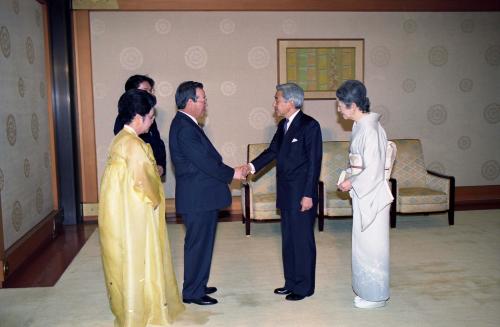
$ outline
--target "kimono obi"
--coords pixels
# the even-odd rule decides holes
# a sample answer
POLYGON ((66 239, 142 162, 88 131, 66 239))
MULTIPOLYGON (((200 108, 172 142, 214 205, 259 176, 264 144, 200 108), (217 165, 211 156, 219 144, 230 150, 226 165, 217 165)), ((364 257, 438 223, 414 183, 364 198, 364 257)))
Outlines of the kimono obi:
POLYGON ((348 179, 352 176, 357 175, 362 172, 363 168, 364 169, 361 155, 359 154, 351 154, 350 152, 349 157, 349 165, 350 167, 342 171, 338 178, 337 185, 339 185, 347 179, 348 179))
MULTIPOLYGON (((395 143, 391 141, 388 141, 386 149, 386 153, 384 169, 385 180, 389 180, 391 175, 393 166, 396 156, 397 152, 397 148, 395 143)), ((352 176, 361 173, 364 168, 362 156, 359 154, 355 154, 349 153, 349 159, 350 167, 347 172, 352 176)))
POLYGON ((363 164, 363 160, 361 155, 359 154, 354 154, 350 153, 349 156, 350 170, 350 174, 353 175, 357 175, 362 172, 363 168, 364 170, 363 164))

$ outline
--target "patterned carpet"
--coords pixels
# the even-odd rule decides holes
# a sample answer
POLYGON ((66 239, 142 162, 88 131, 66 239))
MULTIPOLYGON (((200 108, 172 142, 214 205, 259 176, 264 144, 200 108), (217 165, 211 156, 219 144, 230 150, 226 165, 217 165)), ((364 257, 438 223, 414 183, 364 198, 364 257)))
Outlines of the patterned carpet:
MULTIPOLYGON (((456 226, 448 227, 446 215, 412 216, 398 217, 398 228, 391 230, 391 297, 387 307, 370 310, 355 309, 352 305, 353 294, 350 285, 350 242, 351 220, 326 220, 324 233, 316 233, 317 253, 316 293, 311 297, 295 303, 286 301, 283 297, 273 294, 273 289, 283 285, 280 249, 280 232, 278 223, 264 223, 252 224, 252 237, 244 237, 244 226, 239 222, 224 222, 219 224, 210 284, 220 289, 214 296, 221 302, 214 306, 204 307, 190 305, 174 326, 431 326, 500 326, 500 210, 464 211, 456 213, 456 226)), ((95 232, 56 285, 50 288, 0 289, 0 327, 34 326, 113 326, 113 317, 108 307, 99 253, 98 236, 95 232)), ((172 246, 178 281, 182 282, 183 255, 182 251, 184 232, 183 225, 169 224, 168 228, 172 246)))

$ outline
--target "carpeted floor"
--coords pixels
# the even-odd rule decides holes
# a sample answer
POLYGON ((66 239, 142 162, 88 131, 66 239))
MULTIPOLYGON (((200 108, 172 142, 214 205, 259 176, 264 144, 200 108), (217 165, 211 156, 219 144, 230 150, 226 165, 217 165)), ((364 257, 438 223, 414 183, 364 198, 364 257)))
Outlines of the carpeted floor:
MULTIPOLYGON (((252 237, 244 237, 244 226, 239 222, 219 223, 210 284, 219 288, 215 296, 221 303, 206 307, 190 305, 174 326, 430 326, 500 326, 500 210, 456 212, 456 226, 448 227, 446 215, 414 216, 398 217, 398 228, 391 230, 391 298, 387 307, 370 310, 355 309, 352 305, 353 294, 350 286, 351 220, 328 220, 322 233, 316 233, 317 253, 316 294, 300 302, 290 302, 273 293, 273 289, 283 285, 281 260, 279 223, 252 224, 252 237)), ((113 317, 108 307, 99 253, 98 236, 95 232, 56 285, 50 288, 0 289, 0 327, 34 326, 113 326, 113 317)), ((182 224, 168 225, 178 280, 182 282, 183 255, 182 251, 184 232, 182 224)))

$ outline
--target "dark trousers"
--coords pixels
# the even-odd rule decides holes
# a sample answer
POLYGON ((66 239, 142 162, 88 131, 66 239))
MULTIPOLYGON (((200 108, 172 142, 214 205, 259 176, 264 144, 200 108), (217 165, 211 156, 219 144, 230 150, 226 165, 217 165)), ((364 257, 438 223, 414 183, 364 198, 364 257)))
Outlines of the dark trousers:
POLYGON ((186 232, 184 246, 184 278, 182 294, 184 299, 198 299, 205 295, 205 288, 207 285, 210 273, 211 264, 215 238, 218 214, 217 210, 205 212, 187 213, 181 215, 186 228, 186 232))
POLYGON ((284 287, 299 295, 308 296, 314 294, 315 284, 316 248, 314 233, 314 224, 316 216, 316 206, 313 206, 310 210, 303 212, 299 210, 281 210, 282 253, 285 282, 284 287))

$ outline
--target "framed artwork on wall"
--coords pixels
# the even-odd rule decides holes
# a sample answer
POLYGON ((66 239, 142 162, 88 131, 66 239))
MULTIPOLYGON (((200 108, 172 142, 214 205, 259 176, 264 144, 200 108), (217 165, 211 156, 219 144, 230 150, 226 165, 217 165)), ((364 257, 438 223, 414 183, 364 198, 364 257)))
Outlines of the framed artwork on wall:
POLYGON ((354 79, 363 81, 364 75, 364 39, 277 39, 278 59, 278 84, 292 82, 298 84, 304 89, 305 95, 305 99, 336 99, 335 93, 337 89, 345 80, 354 79))

